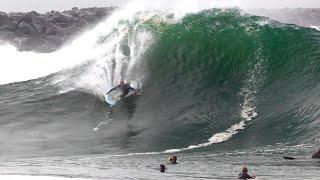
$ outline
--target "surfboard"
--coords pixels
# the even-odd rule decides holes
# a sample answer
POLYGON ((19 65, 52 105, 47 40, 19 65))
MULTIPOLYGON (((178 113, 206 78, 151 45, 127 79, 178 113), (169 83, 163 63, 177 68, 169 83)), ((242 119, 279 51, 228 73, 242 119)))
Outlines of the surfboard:
POLYGON ((117 102, 118 101, 121 99, 122 91, 120 88, 116 88, 116 89, 107 94, 105 94, 105 99, 106 101, 111 107, 114 106, 117 102))
MULTIPOLYGON (((121 98, 122 93, 123 93, 121 89, 120 88, 116 88, 116 89, 112 91, 108 94, 105 94, 105 99, 106 101, 111 107, 115 105, 121 98)), ((124 97, 126 98, 132 95, 136 94, 136 91, 130 90, 128 94, 124 97)), ((140 92, 141 91, 137 90, 138 94, 140 94, 140 92)))

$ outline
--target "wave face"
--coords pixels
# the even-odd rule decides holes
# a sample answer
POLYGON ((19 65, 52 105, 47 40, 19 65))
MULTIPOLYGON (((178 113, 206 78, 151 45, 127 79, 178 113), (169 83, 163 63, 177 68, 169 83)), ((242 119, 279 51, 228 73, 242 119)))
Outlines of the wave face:
POLYGON ((40 73, 32 74, 25 79, 19 78, 8 80, 2 76, 3 83, 0 87, 0 113, 1 121, 0 128, 2 148, 1 154, 20 156, 64 155, 73 154, 104 153, 117 154, 143 152, 168 152, 181 151, 199 148, 205 151, 213 151, 217 149, 229 149, 283 143, 293 144, 319 142, 319 105, 320 33, 314 29, 282 24, 261 17, 248 15, 236 9, 211 9, 178 17, 173 13, 153 10, 135 13, 129 18, 117 18, 105 20, 115 26, 104 31, 104 23, 86 35, 81 39, 90 39, 89 48, 79 48, 82 52, 76 53, 76 46, 69 47, 50 55, 31 53, 38 57, 43 56, 63 58, 63 54, 75 54, 71 57, 75 62, 40 73), (108 109, 102 95, 122 78, 131 83, 135 87, 142 86, 142 95, 138 97, 131 96, 116 106, 113 114, 108 114, 108 109), (96 33, 100 34, 94 38, 87 38, 96 33), (29 81, 15 82, 35 78, 29 81))

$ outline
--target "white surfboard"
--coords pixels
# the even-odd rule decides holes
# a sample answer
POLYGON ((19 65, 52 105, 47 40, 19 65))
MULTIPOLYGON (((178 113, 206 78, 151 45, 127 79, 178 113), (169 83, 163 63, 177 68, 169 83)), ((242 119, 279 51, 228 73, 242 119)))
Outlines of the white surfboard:
POLYGON ((118 101, 121 99, 122 91, 120 88, 116 88, 116 89, 107 94, 105 94, 105 99, 107 103, 111 106, 114 106, 117 102, 118 101))
MULTIPOLYGON (((122 91, 119 87, 115 89, 114 90, 107 94, 105 94, 105 99, 108 104, 112 107, 113 106, 121 99, 121 95, 124 93, 122 91)), ((126 98, 132 95, 137 94, 136 92, 138 92, 138 94, 140 94, 139 92, 141 91, 137 90, 137 91, 130 90, 128 94, 124 97, 126 98)))

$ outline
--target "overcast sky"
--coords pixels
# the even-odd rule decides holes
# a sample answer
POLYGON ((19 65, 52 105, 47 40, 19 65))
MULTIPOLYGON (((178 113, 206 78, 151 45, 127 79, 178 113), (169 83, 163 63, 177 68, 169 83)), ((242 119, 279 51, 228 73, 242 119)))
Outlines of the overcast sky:
MULTIPOLYGON (((13 11, 18 12, 25 11, 29 11, 34 10, 40 12, 44 12, 52 10, 60 10, 69 9, 73 7, 103 7, 112 5, 115 6, 120 6, 130 0, 0 0, 0 11, 6 11, 4 12, 13 11)), ((242 7, 251 8, 282 8, 287 7, 291 8, 298 7, 305 7, 320 8, 320 0, 228 0, 231 1, 239 1, 242 7)), ((218 1, 229 1, 227 0, 215 0, 218 1)), ((202 0, 199 0, 200 4, 202 0)))

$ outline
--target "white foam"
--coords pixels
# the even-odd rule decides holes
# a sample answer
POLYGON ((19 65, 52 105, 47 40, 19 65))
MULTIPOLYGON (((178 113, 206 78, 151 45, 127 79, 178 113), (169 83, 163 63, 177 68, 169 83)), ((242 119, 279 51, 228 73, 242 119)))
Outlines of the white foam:
POLYGON ((320 31, 320 27, 318 26, 311 26, 309 27, 317 30, 320 31))
MULTIPOLYGON (((99 44, 98 42, 101 37, 105 37, 111 33, 115 28, 119 28, 119 22, 122 20, 130 20, 138 12, 143 12, 148 11, 152 12, 161 11, 169 11, 177 17, 182 17, 187 13, 192 13, 214 7, 236 6, 237 5, 236 1, 229 2, 225 1, 216 1, 204 0, 200 2, 197 0, 178 0, 174 1, 168 0, 157 0, 153 1, 143 0, 135 0, 137 1, 132 1, 118 11, 114 12, 111 16, 101 23, 95 28, 87 32, 60 50, 52 53, 18 52, 16 48, 8 44, 0 45, 0 52, 1 56, 0 65, 0 84, 4 84, 21 81, 24 81, 41 77, 69 68, 72 68, 77 65, 87 61, 94 60, 105 57, 111 51, 109 44, 113 42, 109 42, 104 45, 99 44)), ((110 41, 117 41, 117 39, 110 39, 110 41)), ((119 55, 116 57, 122 59, 119 55)))
POLYGON ((75 89, 83 89, 86 91, 101 97, 103 93, 104 93, 119 83, 120 79, 131 82, 132 87, 142 87, 146 69, 144 67, 145 61, 142 61, 142 57, 145 51, 153 42, 153 37, 152 33, 140 27, 145 21, 152 19, 157 22, 174 23, 176 22, 187 13, 200 11, 214 6, 218 6, 219 3, 213 3, 210 1, 206 1, 200 2, 193 0, 187 2, 180 0, 174 2, 166 0, 149 1, 145 0, 138 0, 131 2, 122 9, 114 13, 107 21, 103 22, 100 26, 113 27, 112 31, 96 31, 95 33, 100 35, 100 37, 105 38, 107 37, 107 41, 97 45, 95 51, 97 55, 93 58, 90 59, 94 61, 80 76, 69 78, 73 75, 72 71, 70 74, 64 74, 58 77, 59 85, 64 89, 72 90, 75 89), (129 55, 125 54, 121 48, 124 42, 129 47, 130 53, 129 55), (175 16, 167 16, 172 14, 175 16))

